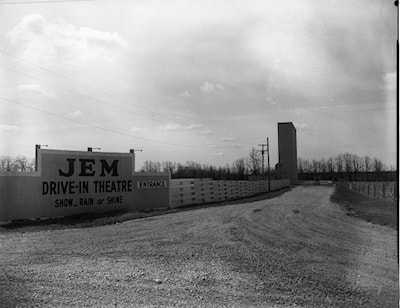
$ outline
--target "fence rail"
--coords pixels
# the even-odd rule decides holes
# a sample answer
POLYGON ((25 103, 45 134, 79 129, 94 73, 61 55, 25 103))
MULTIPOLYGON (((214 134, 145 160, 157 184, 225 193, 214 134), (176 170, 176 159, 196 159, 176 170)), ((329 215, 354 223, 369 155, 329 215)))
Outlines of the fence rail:
POLYGON ((358 193, 372 198, 384 200, 398 200, 398 182, 341 182, 341 184, 345 186, 351 190, 358 193))
MULTIPOLYGON (((268 180, 256 181, 248 181, 244 180, 240 181, 218 180, 214 180, 206 178, 198 179, 171 179, 171 198, 170 207, 177 207, 187 205, 223 201, 247 197, 261 193, 268 192, 268 180)), ((277 190, 281 188, 290 186, 290 179, 284 179, 282 180, 275 180, 271 181, 271 191, 277 190)))

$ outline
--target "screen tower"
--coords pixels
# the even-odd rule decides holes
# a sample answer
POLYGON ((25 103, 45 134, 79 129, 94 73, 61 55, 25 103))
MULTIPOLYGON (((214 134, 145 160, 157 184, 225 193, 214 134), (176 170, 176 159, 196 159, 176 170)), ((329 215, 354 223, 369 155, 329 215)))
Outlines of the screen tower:
POLYGON ((297 161, 297 149, 296 130, 292 122, 279 122, 278 125, 278 149, 279 161, 276 166, 276 170, 280 178, 285 179, 290 179, 291 185, 297 184, 298 180, 297 161))

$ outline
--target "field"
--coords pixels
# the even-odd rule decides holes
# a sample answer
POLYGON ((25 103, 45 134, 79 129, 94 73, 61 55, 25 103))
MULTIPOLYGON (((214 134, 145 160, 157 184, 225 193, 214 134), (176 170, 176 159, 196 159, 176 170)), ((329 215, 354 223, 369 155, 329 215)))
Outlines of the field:
POLYGON ((87 219, 74 224, 73 220, 51 221, 44 224, 20 224, 0 228, 0 306, 70 306, 231 307, 398 307, 397 223, 391 218, 398 212, 395 203, 383 208, 380 200, 371 202, 342 189, 329 186, 298 186, 281 194, 276 193, 273 198, 262 200, 256 199, 217 206, 196 207, 180 211, 148 213, 146 217, 130 220, 135 216, 120 216, 87 219))
POLYGON ((359 217, 369 222, 385 225, 397 229, 398 227, 398 206, 397 202, 380 200, 374 199, 355 193, 343 186, 339 185, 331 199, 334 202, 341 204, 350 216, 359 217))

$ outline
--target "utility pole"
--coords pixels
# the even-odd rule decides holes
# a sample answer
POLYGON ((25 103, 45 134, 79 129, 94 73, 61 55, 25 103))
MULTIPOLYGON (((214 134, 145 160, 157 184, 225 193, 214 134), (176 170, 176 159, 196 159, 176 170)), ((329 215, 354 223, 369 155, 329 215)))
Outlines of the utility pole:
POLYGON ((269 139, 267 136, 267 156, 268 172, 268 188, 269 192, 271 191, 271 187, 270 170, 270 165, 269 148, 269 139))
POLYGON ((261 152, 262 156, 262 174, 264 174, 264 156, 265 152, 264 147, 269 145, 267 144, 260 144, 257 146, 261 146, 262 148, 261 152))
POLYGON ((269 139, 267 136, 267 143, 265 144, 260 144, 258 145, 262 147, 261 153, 262 155, 262 174, 264 174, 264 157, 265 151, 267 154, 267 163, 268 181, 268 190, 271 191, 270 180, 270 165, 269 148, 269 139), (264 148, 266 145, 266 150, 264 150, 264 148))

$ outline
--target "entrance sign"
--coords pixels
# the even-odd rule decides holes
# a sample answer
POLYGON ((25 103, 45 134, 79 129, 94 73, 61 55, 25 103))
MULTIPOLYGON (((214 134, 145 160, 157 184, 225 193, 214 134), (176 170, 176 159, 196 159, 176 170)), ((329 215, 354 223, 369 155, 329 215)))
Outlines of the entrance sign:
POLYGON ((169 185, 170 177, 169 173, 134 173, 135 153, 111 153, 72 151, 63 151, 43 149, 37 149, 37 161, 38 171, 29 173, 0 173, 0 193, 2 198, 0 209, 0 220, 9 220, 33 218, 68 216, 83 213, 94 213, 114 211, 140 210, 146 208, 169 207, 169 185), (142 188, 155 188, 150 190, 142 188))
POLYGON ((61 151, 41 150, 42 174, 46 180, 41 180, 41 188, 42 196, 48 200, 50 204, 57 208, 66 207, 104 207, 111 206, 111 209, 122 210, 128 207, 133 201, 132 197, 133 187, 133 178, 134 154, 128 153, 73 152, 61 151))
POLYGON ((154 188, 167 188, 167 181, 139 181, 137 182, 137 186, 139 189, 154 188))

